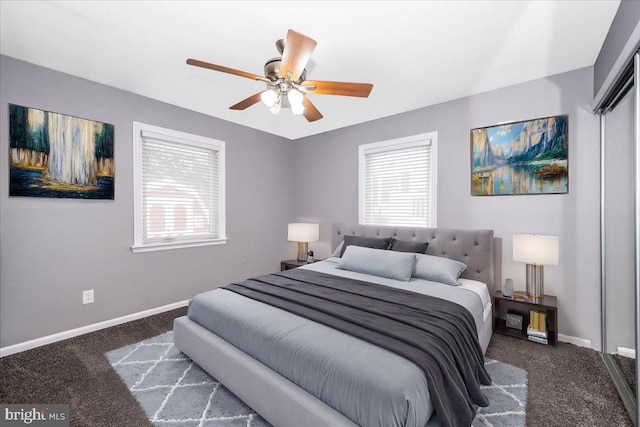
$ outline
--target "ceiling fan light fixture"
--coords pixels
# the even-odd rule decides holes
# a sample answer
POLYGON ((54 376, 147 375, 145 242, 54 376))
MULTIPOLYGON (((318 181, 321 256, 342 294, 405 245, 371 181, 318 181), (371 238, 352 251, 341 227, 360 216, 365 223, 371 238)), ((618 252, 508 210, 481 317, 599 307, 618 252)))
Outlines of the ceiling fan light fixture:
POLYGON ((282 102, 282 97, 281 95, 277 95, 276 101, 274 103, 270 108, 270 111, 274 114, 278 115, 281 109, 282 105, 281 100, 282 102))
POLYGON ((276 103, 278 99, 278 94, 279 93, 274 90, 267 90, 261 93, 261 99, 266 106, 270 108, 272 108, 276 103))
POLYGON ((292 110, 292 114, 295 115, 300 115, 304 113, 304 106, 301 104, 292 104, 291 108, 292 110))
POLYGON ((317 44, 315 40, 292 30, 288 30, 286 39, 277 41, 276 46, 281 56, 268 60, 264 66, 264 76, 211 63, 191 58, 187 59, 187 64, 266 83, 267 89, 254 94, 230 107, 231 110, 244 110, 262 101, 273 114, 279 114, 280 110, 291 108, 293 115, 302 115, 309 123, 324 118, 306 94, 350 96, 367 98, 372 89, 373 85, 368 83, 358 83, 312 80, 306 80, 306 67, 317 44))
POLYGON ((288 100, 294 115, 299 115, 304 112, 304 108, 303 101, 304 95, 296 89, 290 89, 287 95, 288 100))

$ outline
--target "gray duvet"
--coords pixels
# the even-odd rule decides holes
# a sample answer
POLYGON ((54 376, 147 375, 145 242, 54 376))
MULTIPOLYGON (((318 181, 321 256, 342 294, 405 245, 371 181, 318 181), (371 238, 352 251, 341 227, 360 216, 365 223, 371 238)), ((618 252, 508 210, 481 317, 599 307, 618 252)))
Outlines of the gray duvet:
MULTIPOLYGON (((282 310, 222 289, 218 289, 197 296, 191 301, 188 317, 221 337, 298 385, 360 425, 365 426, 425 426, 433 411, 425 373, 412 362, 389 351, 349 335, 282 310)), ((479 326, 478 319, 482 319, 482 304, 478 296, 472 292, 432 282, 413 281, 402 285, 430 293, 446 293, 445 299, 452 299, 468 308, 479 326)), ((333 268, 327 263, 320 268, 333 268)))

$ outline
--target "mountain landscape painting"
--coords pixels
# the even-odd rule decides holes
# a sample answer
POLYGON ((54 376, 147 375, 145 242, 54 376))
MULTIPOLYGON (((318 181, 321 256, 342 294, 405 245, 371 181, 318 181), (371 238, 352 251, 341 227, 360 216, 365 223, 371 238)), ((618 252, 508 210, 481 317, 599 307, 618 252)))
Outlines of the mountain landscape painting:
POLYGON ((475 129, 471 129, 471 195, 476 196, 526 194, 560 194, 568 192, 568 115, 556 116, 475 129))
POLYGON ((10 169, 9 196, 96 199, 114 199, 114 163, 113 159, 114 129, 113 125, 17 105, 9 104, 9 155, 10 169))

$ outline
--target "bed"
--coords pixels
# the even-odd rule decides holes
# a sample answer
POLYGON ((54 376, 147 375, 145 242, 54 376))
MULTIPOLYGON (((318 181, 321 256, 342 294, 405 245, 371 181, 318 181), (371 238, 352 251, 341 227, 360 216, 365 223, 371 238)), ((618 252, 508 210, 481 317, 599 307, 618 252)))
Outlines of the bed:
MULTIPOLYGON (((188 315, 175 320, 174 333, 176 346, 275 426, 331 426, 386 425, 421 426, 438 422, 427 381, 422 371, 411 361, 385 349, 308 319, 225 289, 218 289, 198 296, 191 301, 188 315), (360 369, 367 372, 353 383, 343 378, 360 369), (363 367, 372 360, 376 362, 372 368, 363 367)), ((336 268, 342 259, 334 257, 303 267, 298 276, 343 278, 413 291, 451 300, 453 294, 461 294, 468 303, 481 350, 485 351, 491 337, 491 295, 494 283, 499 283, 499 276, 500 255, 491 230, 465 230, 356 226, 335 224, 332 231, 334 249, 347 236, 394 238, 401 241, 428 242, 427 254, 461 262, 467 265, 459 280, 461 287, 432 282, 425 286, 421 279, 412 279, 407 282, 336 268)), ((277 276, 276 280, 289 280, 294 278, 277 276)))

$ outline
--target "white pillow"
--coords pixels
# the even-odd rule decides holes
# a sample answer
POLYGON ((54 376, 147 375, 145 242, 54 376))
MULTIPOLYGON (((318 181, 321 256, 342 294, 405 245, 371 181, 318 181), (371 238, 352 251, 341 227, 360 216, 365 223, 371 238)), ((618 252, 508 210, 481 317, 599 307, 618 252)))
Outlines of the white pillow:
POLYGON ((332 257, 340 257, 340 254, 342 250, 343 244, 344 246, 344 241, 341 241, 334 251, 332 255, 332 257))
POLYGON ((409 281, 413 273, 417 254, 411 253, 390 251, 349 245, 335 268, 357 272, 403 281, 409 281))
POLYGON ((447 258, 423 254, 416 254, 416 259, 413 277, 442 283, 455 286, 460 285, 459 278, 467 267, 464 263, 447 258))

